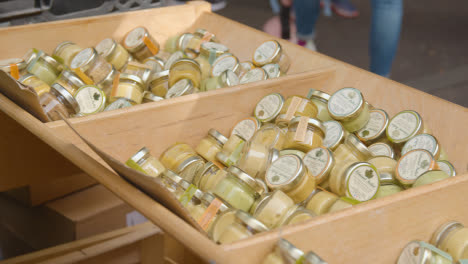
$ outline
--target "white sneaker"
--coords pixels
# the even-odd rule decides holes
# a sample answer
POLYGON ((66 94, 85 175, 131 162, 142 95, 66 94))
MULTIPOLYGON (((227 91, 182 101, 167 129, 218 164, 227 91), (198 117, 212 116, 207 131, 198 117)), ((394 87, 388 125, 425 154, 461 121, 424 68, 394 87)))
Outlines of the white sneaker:
POLYGON ((317 48, 315 44, 314 40, 307 40, 305 47, 306 48, 313 51, 317 51, 317 48))

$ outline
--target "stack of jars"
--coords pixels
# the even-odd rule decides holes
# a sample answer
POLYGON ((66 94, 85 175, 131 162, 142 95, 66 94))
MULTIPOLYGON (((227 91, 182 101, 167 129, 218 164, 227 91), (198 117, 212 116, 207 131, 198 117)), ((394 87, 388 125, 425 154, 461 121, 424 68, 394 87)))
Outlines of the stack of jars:
POLYGON ((60 43, 50 56, 40 50, 32 49, 21 59, 9 59, 0 62, 0 69, 10 74, 21 83, 34 89, 45 112, 52 121, 75 116, 85 116, 104 111, 119 109, 142 103, 153 102, 203 91, 208 91, 244 83, 279 77, 288 71, 290 64, 289 58, 279 43, 274 40, 263 43, 253 52, 252 61, 240 61, 234 54, 230 53, 228 47, 219 43, 215 35, 203 29, 198 29, 193 32, 171 37, 162 49, 157 41, 145 27, 137 27, 126 34, 120 43, 111 38, 107 38, 98 43, 95 47, 83 48, 73 42, 67 41, 60 43))
MULTIPOLYGON (((305 221, 326 213, 341 210, 360 203, 394 194, 406 189, 436 182, 455 175, 455 170, 437 140, 425 126, 421 117, 416 111, 408 110, 402 111, 390 118, 384 110, 375 108, 367 102, 361 92, 354 88, 343 88, 330 95, 320 91, 312 90, 307 97, 297 96, 284 97, 277 93, 268 94, 259 101, 253 111, 253 116, 240 120, 231 130, 228 138, 212 128, 194 149, 186 143, 176 143, 165 150, 147 172, 144 163, 138 167, 141 172, 157 177, 168 169, 203 193, 211 195, 209 201, 215 200, 231 209, 219 215, 208 231, 211 237, 218 243, 228 243, 268 230, 305 221)), ((200 220, 201 211, 193 215, 196 220, 200 220)), ((204 208, 210 206, 207 200, 204 208)))

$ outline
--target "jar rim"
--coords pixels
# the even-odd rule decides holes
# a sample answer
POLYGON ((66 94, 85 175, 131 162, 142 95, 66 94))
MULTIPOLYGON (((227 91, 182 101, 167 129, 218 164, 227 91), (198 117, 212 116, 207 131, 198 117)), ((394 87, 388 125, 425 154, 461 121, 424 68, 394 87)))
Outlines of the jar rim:
POLYGON ((153 93, 149 91, 145 91, 144 94, 143 98, 151 101, 156 102, 164 100, 164 98, 159 96, 154 95, 153 93))
MULTIPOLYGON (((366 138, 359 135, 360 133, 358 132, 362 131, 367 128, 367 125, 362 128, 356 132, 355 133, 355 134, 361 141, 368 142, 375 140, 379 138, 384 135, 385 135, 385 133, 389 123, 389 117, 386 111, 382 109, 373 109, 369 111, 370 115, 370 118, 371 118, 373 112, 376 112, 382 114, 384 118, 384 122, 382 126, 378 132, 372 137, 370 137, 366 138)), ((368 125, 371 120, 369 119, 368 123, 368 125)))
POLYGON ((54 90, 62 96, 64 97, 64 98, 70 105, 75 112, 75 114, 79 113, 80 111, 80 107, 78 103, 71 93, 67 90, 61 85, 57 83, 55 83, 50 86, 54 89, 54 90))
POLYGON ((278 249, 279 249, 282 256, 285 254, 287 258, 290 258, 295 261, 299 260, 304 254, 304 252, 293 245, 293 244, 286 240, 282 238, 280 238, 276 244, 278 249))
POLYGON ((79 88, 80 88, 86 84, 77 76, 72 72, 68 70, 63 70, 61 74, 62 75, 70 81, 71 83, 79 88))
POLYGON ((212 128, 208 131, 208 134, 212 137, 222 145, 227 144, 225 143, 229 140, 225 136, 218 131, 212 128))
POLYGON ((304 168, 304 164, 301 158, 295 154, 288 154, 278 158, 277 160, 272 163, 266 173, 265 177, 267 185, 272 189, 279 189, 283 191, 287 191, 292 189, 298 184, 302 181, 305 176, 306 172, 306 169, 304 168), (270 182, 268 177, 268 173, 275 163, 282 159, 286 158, 288 157, 293 157, 297 163, 297 167, 293 175, 283 183, 279 184, 274 184, 270 182))
POLYGON ((352 147, 358 151, 368 159, 373 157, 374 156, 365 145, 365 144, 360 141, 354 134, 350 134, 346 137, 345 142, 347 145, 352 147))
POLYGON ((158 79, 166 77, 166 80, 169 76, 169 74, 170 70, 164 70, 153 74, 152 75, 149 80, 149 82, 152 82, 158 79))
POLYGON ((140 160, 150 153, 150 151, 147 147, 143 147, 135 153, 130 159, 134 161, 135 163, 139 163, 140 160))
POLYGON ((388 154, 391 156, 387 156, 393 159, 395 158, 395 154, 393 149, 389 144, 382 142, 377 142, 373 144, 372 143, 369 147, 368 145, 368 150, 375 156, 373 157, 377 157, 374 152, 372 152, 371 148, 377 146, 381 146, 390 151, 389 152, 388 154))
POLYGON ((194 88, 193 82, 189 79, 188 79, 185 78, 178 81, 173 85, 168 90, 165 98, 168 99, 175 97, 181 96, 188 92, 192 91, 194 88), (174 93, 174 91, 171 92, 176 85, 184 85, 181 90, 179 87, 175 87, 177 88, 177 93, 174 93), (186 82, 185 84, 183 83, 186 82))
POLYGON ((90 47, 91 48, 86 48, 82 50, 78 53, 75 56, 72 60, 70 64, 70 67, 73 69, 80 68, 84 66, 89 64, 92 61, 98 56, 97 52, 94 48, 90 47), (78 57, 79 59, 79 55, 84 52, 88 52, 91 51, 91 53, 87 58, 77 65, 79 63, 75 61, 78 57))
POLYGON ((306 153, 303 159, 304 163, 307 168, 307 165, 304 160, 305 160, 307 156, 318 149, 324 150, 327 154, 328 157, 326 163, 325 167, 320 172, 318 175, 313 175, 316 179, 318 184, 326 180, 328 175, 335 164, 335 159, 333 153, 329 148, 321 146, 310 150, 310 151, 306 153))
POLYGON ((131 52, 134 52, 142 48, 145 44, 143 40, 144 37, 148 37, 149 35, 148 30, 144 27, 142 25, 131 30, 125 35, 123 43, 126 49, 131 52), (143 29, 144 31, 143 37, 137 41, 139 42, 134 46, 128 46, 127 43, 127 39, 130 33, 131 33, 139 29, 143 29))
POLYGON ((251 207, 250 209, 250 213, 253 215, 255 215, 256 211, 264 204, 268 201, 270 200, 273 195, 275 191, 271 192, 263 193, 258 199, 257 198, 251 207))
POLYGON ((402 151, 401 149, 401 154, 404 155, 409 152, 408 147, 409 147, 409 143, 417 139, 417 138, 426 137, 432 140, 434 144, 434 149, 430 150, 429 150, 434 157, 438 157, 440 153, 440 145, 436 137, 430 134, 424 133, 423 133, 415 136, 408 140, 403 146, 402 151))
POLYGON ((180 172, 187 168, 190 165, 197 162, 203 161, 204 160, 200 157, 196 155, 195 155, 186 159, 178 166, 177 170, 180 172))
POLYGON ((181 51, 183 51, 186 47, 183 46, 184 40, 184 39, 188 37, 191 38, 195 37, 195 35, 191 33, 183 33, 183 34, 179 36, 179 38, 177 42, 177 49, 181 51))
POLYGON ((196 61, 192 59, 188 58, 181 58, 172 63, 170 70, 173 70, 173 68, 178 66, 180 64, 184 64, 186 63, 191 64, 197 68, 199 71, 200 69, 200 64, 196 61))
POLYGON ((110 56, 116 48, 117 46, 117 42, 112 38, 106 38, 97 44, 95 48, 98 53, 99 54, 104 57, 106 58, 110 56), (110 47, 106 47, 106 49, 98 49, 98 47, 102 47, 99 45, 101 44, 105 41, 109 41, 109 39, 111 44, 110 47))
POLYGON ((333 100, 334 96, 346 90, 350 89, 354 91, 358 94, 359 98, 360 99, 358 104, 353 111, 350 112, 342 115, 334 114, 332 110, 330 108, 330 104, 328 104, 328 109, 331 117, 332 117, 337 120, 346 121, 354 118, 358 116, 367 105, 367 104, 363 95, 361 91, 358 89, 351 87, 345 87, 340 89, 334 93, 330 96, 329 103, 333 100))
POLYGON ((119 79, 128 80, 136 82, 139 86, 144 86, 144 82, 143 81, 139 76, 131 74, 124 73, 120 73, 119 79))
POLYGON ((264 191, 262 187, 258 185, 257 181, 252 177, 236 166, 231 166, 226 170, 240 180, 245 183, 251 188, 259 195, 261 195, 264 191))
POLYGON ((168 179, 174 183, 178 184, 184 179, 178 175, 178 174, 173 171, 169 169, 166 169, 162 174, 163 177, 167 179, 168 179))
POLYGON ((269 231, 268 227, 267 227, 262 223, 258 220, 256 219, 252 216, 245 212, 241 210, 237 210, 236 214, 235 215, 237 220, 241 221, 244 224, 249 227, 256 233, 264 232, 269 231))
POLYGON ((311 99, 314 97, 319 100, 326 102, 328 102, 331 96, 327 93, 320 91, 321 90, 310 89, 308 98, 311 99))
POLYGON ((390 119, 388 127, 386 131, 387 138, 392 142, 397 144, 405 142, 412 138, 420 132, 423 128, 423 122, 421 117, 419 113, 413 110, 403 110, 398 113, 390 119), (415 128, 413 132, 406 137, 401 139, 394 139, 389 133, 390 124, 400 115, 405 113, 408 113, 413 115, 416 117, 416 121, 417 123, 415 128))
POLYGON ((252 57, 252 62, 256 65, 263 65, 271 63, 277 59, 281 54, 283 49, 280 43, 276 40, 272 39, 272 40, 265 41, 256 48, 252 57), (277 47, 271 57, 266 60, 266 63, 261 63, 257 62, 255 58, 255 54, 258 49, 259 48, 266 43, 269 43, 267 42, 271 42, 275 43, 277 47))
POLYGON ((433 234, 430 240, 431 244, 439 248, 443 240, 445 240, 450 232, 457 229, 464 228, 463 224, 457 221, 452 220, 452 221, 447 222, 437 228, 437 229, 433 234))
MULTIPOLYGON (((313 126, 317 128, 322 131, 322 132, 325 136, 326 130, 326 129, 320 121, 314 118, 308 118, 308 124, 313 126)), ((299 123, 302 118, 301 116, 297 116, 299 117, 295 117, 289 122, 289 126, 293 125, 297 123, 299 123)))
POLYGON ((239 77, 230 69, 225 70, 220 76, 221 80, 222 83, 228 86, 234 86, 239 84, 239 77))

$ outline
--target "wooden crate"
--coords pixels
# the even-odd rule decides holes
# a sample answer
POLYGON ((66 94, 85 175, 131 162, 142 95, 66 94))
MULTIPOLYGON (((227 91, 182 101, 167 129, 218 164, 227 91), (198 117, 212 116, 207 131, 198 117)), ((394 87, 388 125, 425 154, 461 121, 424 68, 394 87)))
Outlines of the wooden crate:
MULTIPOLYGON (((464 198, 463 191, 468 190, 468 177, 459 176, 430 185, 412 189, 396 195, 360 205, 338 212, 318 217, 300 224, 268 232, 230 245, 218 246, 165 208, 129 184, 97 160, 94 155, 71 131, 62 121, 43 124, 3 96, 0 96, 0 109, 7 115, 85 172, 100 182, 188 248, 206 260, 213 260, 219 263, 258 263, 272 248, 278 237, 285 237, 304 250, 313 250, 331 263, 394 263, 401 249, 411 239, 427 239, 437 226, 449 219, 456 219, 468 224, 468 200, 464 198)), ((342 87, 349 86, 359 88, 370 103, 386 110, 391 116, 403 109, 412 109, 419 112, 449 155, 460 175, 467 173, 468 140, 465 136, 468 126, 468 113, 467 109, 322 55, 284 43, 285 47, 289 47, 294 61, 311 71, 301 74, 297 68, 293 68, 297 74, 274 80, 234 87, 213 92, 191 95, 165 101, 71 120, 78 131, 94 144, 122 162, 143 146, 147 146, 157 155, 174 141, 184 141, 193 145, 206 135, 207 130, 212 127, 227 134, 235 121, 250 115, 256 102, 263 96, 271 92, 279 92, 286 96, 294 94, 306 95, 310 88, 319 89, 331 93, 342 87)), ((247 41, 260 42, 269 36, 213 14, 200 11, 205 9, 204 5, 198 3, 194 6, 176 7, 180 13, 187 8, 193 8, 193 16, 197 18, 192 26, 205 27, 224 39, 237 43, 247 41), (245 38, 241 41, 234 36, 239 32, 245 38)), ((106 27, 117 16, 107 16, 99 19, 85 20, 90 24, 70 23, 74 27, 86 31, 90 25, 106 27)), ((140 16, 130 20, 132 13, 120 15, 128 19, 118 26, 132 28, 128 24, 139 23, 140 16)), ((53 24, 53 28, 61 33, 62 25, 53 24)), ((232 44, 234 52, 240 54, 244 46, 240 45, 237 52, 232 44)), ((142 11, 135 14, 149 12, 165 12, 161 9, 152 11, 142 11)), ((191 17, 189 11, 184 19, 191 17)))

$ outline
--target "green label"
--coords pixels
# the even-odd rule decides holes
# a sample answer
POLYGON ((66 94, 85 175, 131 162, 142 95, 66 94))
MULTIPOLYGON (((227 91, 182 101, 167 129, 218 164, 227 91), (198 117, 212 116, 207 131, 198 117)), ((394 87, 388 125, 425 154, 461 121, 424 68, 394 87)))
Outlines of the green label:
POLYGON ((244 146, 244 140, 237 145, 235 149, 231 154, 226 162, 227 164, 225 165, 230 166, 231 166, 235 164, 239 159, 241 155, 242 150, 244 146))
POLYGON ((198 189, 195 185, 191 184, 180 198, 179 200, 185 208, 187 206, 190 200, 191 200, 195 193, 198 189))
POLYGON ((128 159, 130 160, 127 160, 125 164, 129 167, 133 169, 143 173, 146 174, 147 174, 145 170, 139 165, 134 161, 132 159, 128 159))

